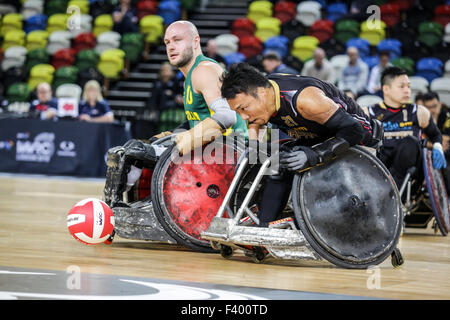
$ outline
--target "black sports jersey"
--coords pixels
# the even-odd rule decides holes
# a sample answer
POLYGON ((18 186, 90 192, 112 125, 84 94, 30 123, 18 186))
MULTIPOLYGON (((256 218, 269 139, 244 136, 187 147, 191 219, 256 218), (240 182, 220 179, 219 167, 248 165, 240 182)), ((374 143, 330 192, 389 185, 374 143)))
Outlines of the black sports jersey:
POLYGON ((371 106, 368 109, 370 117, 378 120, 382 122, 384 127, 384 137, 383 146, 387 148, 392 148, 397 146, 399 140, 407 136, 414 136, 420 139, 421 129, 419 126, 417 114, 417 104, 407 104, 403 105, 399 108, 391 108, 387 106, 382 102, 371 106))
POLYGON ((369 117, 364 112, 356 103, 356 102, 347 96, 334 85, 315 78, 297 75, 277 74, 272 74, 268 78, 275 90, 277 107, 277 111, 269 121, 277 126, 291 137, 301 141, 300 143, 307 146, 311 146, 334 136, 336 132, 333 132, 323 125, 306 119, 298 112, 296 104, 297 98, 300 92, 307 87, 313 86, 320 89, 331 99, 360 123, 367 130, 367 135, 363 139, 363 144, 372 140, 372 130, 369 117))

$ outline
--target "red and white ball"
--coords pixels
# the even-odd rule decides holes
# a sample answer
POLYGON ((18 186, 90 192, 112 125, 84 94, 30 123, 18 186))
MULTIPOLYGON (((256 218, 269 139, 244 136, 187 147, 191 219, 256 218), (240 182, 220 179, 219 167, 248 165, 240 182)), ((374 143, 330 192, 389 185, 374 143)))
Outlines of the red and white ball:
POLYGON ((78 202, 72 207, 67 216, 67 224, 70 234, 77 240, 87 245, 93 245, 102 243, 108 240, 114 229, 114 216, 110 207, 102 201, 94 198, 88 198, 78 202))

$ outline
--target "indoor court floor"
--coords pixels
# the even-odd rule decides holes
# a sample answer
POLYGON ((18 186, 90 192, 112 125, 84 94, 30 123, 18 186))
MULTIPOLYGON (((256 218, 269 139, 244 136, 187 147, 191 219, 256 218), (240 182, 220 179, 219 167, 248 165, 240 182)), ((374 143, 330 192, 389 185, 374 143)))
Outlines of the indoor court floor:
POLYGON ((111 245, 86 246, 78 242, 69 234, 66 223, 67 213, 76 202, 89 197, 102 198, 104 180, 0 174, 0 299, 141 299, 158 300, 261 299, 281 300, 300 299, 340 300, 355 299, 450 299, 450 237, 444 237, 439 233, 435 234, 430 225, 428 229, 406 229, 398 245, 406 262, 400 268, 393 268, 389 258, 379 266, 365 270, 352 270, 339 268, 327 263, 287 262, 270 258, 258 265, 239 252, 230 259, 224 259, 218 254, 197 253, 178 245, 124 239, 117 236, 111 245))

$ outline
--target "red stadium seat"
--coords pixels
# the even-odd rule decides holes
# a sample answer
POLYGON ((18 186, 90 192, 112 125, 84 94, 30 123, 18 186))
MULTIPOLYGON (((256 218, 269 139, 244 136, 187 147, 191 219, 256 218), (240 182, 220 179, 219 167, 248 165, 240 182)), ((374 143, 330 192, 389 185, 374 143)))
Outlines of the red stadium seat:
POLYGON ((280 1, 275 4, 273 10, 273 17, 277 18, 283 23, 294 19, 296 15, 297 11, 295 2, 285 1, 280 1))
POLYGON ((57 69, 64 66, 70 66, 74 65, 76 56, 76 50, 72 48, 68 48, 66 49, 62 49, 58 51, 53 55, 51 65, 56 69, 57 69))
POLYGON ((320 42, 321 43, 328 40, 333 36, 334 32, 333 26, 333 22, 329 20, 324 19, 322 20, 316 20, 310 28, 309 35, 316 37, 320 42))
POLYGON ((413 5, 415 1, 416 0, 392 0, 388 3, 395 4, 396 4, 399 6, 399 10, 402 11, 406 11, 410 9, 413 5))
POLYGON ((137 10, 138 14, 137 15, 139 20, 141 20, 144 16, 157 14, 158 8, 158 4, 156 1, 150 0, 142 0, 137 3, 137 10))
POLYGON ((445 28, 448 23, 450 23, 450 5, 441 5, 437 7, 436 8, 434 12, 435 15, 433 20, 436 22, 437 22, 443 26, 445 28))
POLYGON ((235 35, 239 38, 247 36, 251 36, 254 34, 255 30, 255 25, 253 21, 247 18, 238 18, 232 23, 231 32, 231 33, 235 35))
POLYGON ((394 26, 398 23, 399 23, 401 18, 399 5, 390 3, 388 3, 380 6, 381 16, 381 20, 385 22, 387 27, 390 28, 394 26))
POLYGON ((72 47, 77 53, 82 50, 91 49, 95 48, 96 44, 96 38, 94 34, 92 33, 82 33, 75 37, 74 42, 72 47))
POLYGON ((245 37, 240 38, 239 43, 239 47, 238 51, 245 55, 247 59, 248 58, 252 57, 261 53, 263 49, 263 45, 262 43, 257 37, 253 36, 247 36, 245 37))

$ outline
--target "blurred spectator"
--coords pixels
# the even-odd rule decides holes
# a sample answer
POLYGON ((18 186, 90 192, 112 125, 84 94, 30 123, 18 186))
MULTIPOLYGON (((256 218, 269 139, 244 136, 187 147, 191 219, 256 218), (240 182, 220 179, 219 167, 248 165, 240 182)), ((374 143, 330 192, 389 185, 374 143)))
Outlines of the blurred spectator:
POLYGON ((390 62, 389 61, 390 56, 388 51, 381 51, 379 54, 379 64, 373 67, 371 71, 370 72, 369 79, 367 87, 367 91, 371 94, 377 95, 381 97, 382 96, 381 83, 381 75, 385 68, 389 66, 392 66, 390 62))
POLYGON ((30 105, 29 111, 29 115, 34 118, 39 118, 42 120, 56 120, 57 116, 58 104, 57 99, 52 96, 52 90, 50 84, 44 82, 36 85, 36 91, 37 99, 33 100, 30 105))
POLYGON ((347 53, 349 60, 348 64, 341 71, 341 73, 338 79, 338 88, 343 91, 347 90, 351 90, 355 95, 357 97, 365 93, 367 84, 368 74, 368 68, 367 64, 362 61, 359 57, 359 53, 357 47, 350 47, 347 49, 347 53))
POLYGON ((222 64, 223 67, 226 68, 226 62, 224 58, 220 55, 217 52, 217 45, 215 39, 211 39, 207 41, 206 52, 205 56, 209 58, 213 59, 221 64, 222 64))
POLYGON ((152 110, 156 110, 161 111, 167 109, 179 108, 183 108, 183 88, 179 84, 180 82, 175 78, 175 74, 169 62, 164 62, 161 66, 159 74, 159 79, 155 81, 151 96, 147 103, 147 107, 152 110))
POLYGON ((114 24, 113 30, 121 34, 135 32, 139 32, 138 23, 138 18, 135 9, 131 5, 131 0, 120 0, 120 4, 116 6, 112 13, 114 24))
POLYGON ((335 72, 333 67, 330 62, 326 59, 326 55, 325 51, 321 48, 316 48, 313 55, 313 59, 306 62, 303 68, 302 72, 302 76, 308 76, 317 78, 321 80, 329 82, 334 84, 336 80, 335 72))
POLYGON ((91 122, 102 122, 109 123, 114 121, 114 116, 107 101, 103 99, 99 83, 95 80, 90 80, 85 84, 83 92, 82 99, 79 105, 79 120, 91 122))
POLYGON ((439 96, 436 92, 431 91, 423 94, 423 104, 430 112, 432 116, 440 131, 442 132, 446 129, 450 129, 450 112, 446 106, 440 101, 439 96))
POLYGON ((269 51, 263 56, 263 60, 262 62, 264 70, 267 74, 277 73, 296 74, 300 74, 300 72, 284 64, 280 56, 277 52, 273 51, 269 51))
POLYGON ((424 93, 423 93, 419 91, 416 95, 415 98, 415 104, 422 105, 424 105, 424 103, 423 99, 424 93))

